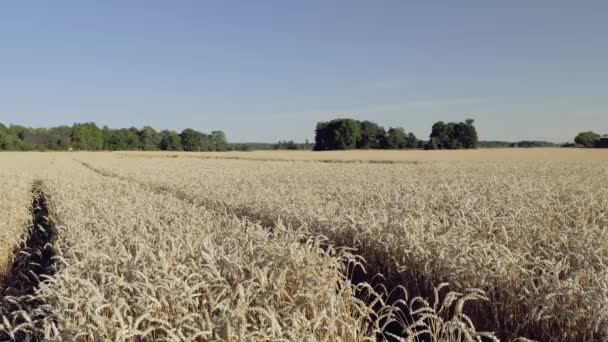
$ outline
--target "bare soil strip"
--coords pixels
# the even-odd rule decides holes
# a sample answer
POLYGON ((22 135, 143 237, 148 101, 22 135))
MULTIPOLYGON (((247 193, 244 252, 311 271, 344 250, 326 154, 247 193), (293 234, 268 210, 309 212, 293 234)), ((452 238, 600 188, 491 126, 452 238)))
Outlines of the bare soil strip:
POLYGON ((9 331, 8 335, 0 330, 0 340, 31 341, 41 340, 39 336, 26 333, 34 330, 35 322, 45 318, 48 314, 44 307, 44 303, 36 296, 36 292, 40 285, 54 274, 53 259, 54 254, 53 244, 56 234, 55 228, 49 218, 49 210, 47 204, 47 198, 42 189, 42 181, 35 181, 32 187, 32 203, 31 208, 32 222, 27 239, 18 246, 15 251, 15 257, 4 284, 0 284, 0 316, 9 320, 0 323, 5 325, 5 329, 9 331))

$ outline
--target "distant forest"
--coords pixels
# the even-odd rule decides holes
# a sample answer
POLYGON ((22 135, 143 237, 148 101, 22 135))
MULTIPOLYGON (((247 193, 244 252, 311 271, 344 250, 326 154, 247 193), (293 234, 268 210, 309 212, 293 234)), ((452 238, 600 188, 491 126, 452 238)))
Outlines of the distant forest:
POLYGON ((128 128, 113 129, 106 126, 99 128, 94 122, 88 123, 76 123, 71 126, 60 126, 48 128, 30 128, 18 125, 7 126, 0 123, 0 150, 11 151, 46 150, 107 150, 111 151, 120 150, 141 150, 152 151, 156 150, 171 151, 225 151, 236 147, 228 145, 225 135, 222 131, 213 131, 209 134, 203 133, 193 129, 185 129, 179 133, 169 130, 157 131, 148 125, 140 129, 134 127, 128 128))
POLYGON ((522 148, 543 147, 560 147, 560 145, 552 142, 542 141, 533 141, 523 140, 518 142, 500 141, 479 141, 478 147, 483 148, 499 148, 518 147, 522 148))
POLYGON ((327 150, 374 149, 470 149, 478 147, 478 138, 476 129, 473 124, 474 120, 468 119, 463 122, 438 122, 433 125, 429 141, 421 141, 411 132, 407 132, 401 127, 390 127, 387 131, 383 127, 371 121, 362 121, 351 119, 335 119, 330 121, 317 123, 314 150, 320 151, 327 150))
POLYGON ((540 147, 608 147, 608 136, 602 136, 593 132, 581 132, 574 138, 574 143, 560 144, 544 141, 479 141, 473 119, 469 119, 462 122, 438 122, 433 125, 428 140, 420 140, 414 134, 399 127, 391 127, 387 130, 383 127, 371 121, 362 121, 351 119, 335 119, 330 121, 318 123, 315 132, 315 142, 298 143, 291 140, 280 141, 276 143, 228 143, 224 132, 217 130, 208 134, 189 128, 179 132, 168 130, 157 131, 150 126, 113 129, 106 126, 100 128, 93 122, 45 128, 31 128, 19 125, 6 126, 0 122, 0 150, 6 151, 83 150, 101 150, 116 151, 120 150, 171 151, 216 151, 287 150, 318 150, 379 149, 447 149, 498 148, 517 147, 521 148, 540 147))

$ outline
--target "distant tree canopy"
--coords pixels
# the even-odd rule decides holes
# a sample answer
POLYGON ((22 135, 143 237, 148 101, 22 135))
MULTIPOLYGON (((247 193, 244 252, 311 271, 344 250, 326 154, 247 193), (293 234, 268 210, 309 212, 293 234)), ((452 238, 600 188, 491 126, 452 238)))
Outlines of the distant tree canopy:
POLYGON ((292 140, 288 140, 290 141, 280 141, 273 145, 272 144, 272 149, 275 150, 310 150, 312 147, 312 145, 308 143, 297 143, 292 140))
POLYGON ((518 142, 500 141, 478 141, 478 147, 485 148, 498 148, 521 147, 525 148, 534 147, 557 147, 561 145, 552 142, 544 141, 533 141, 523 140, 518 142))
POLYGON ((184 129, 181 134, 169 130, 157 131, 149 126, 144 126, 141 130, 134 127, 128 128, 111 129, 106 126, 100 128, 93 122, 87 123, 76 123, 72 126, 61 126, 49 128, 32 128, 16 125, 6 126, 0 123, 0 150, 66 150, 70 148, 77 150, 109 150, 113 151, 126 150, 207 151, 225 151, 229 149, 225 134, 221 131, 212 131, 210 135, 191 129, 184 129))
POLYGON ((360 124, 360 136, 356 142, 356 147, 359 149, 379 149, 384 148, 387 140, 386 132, 384 128, 373 122, 369 121, 361 121, 360 124))
POLYGON ((586 132, 582 132, 577 135, 574 140, 576 144, 582 145, 586 147, 595 147, 602 135, 589 131, 586 132))
POLYGON ((102 150, 104 141, 102 131, 95 123, 91 122, 91 123, 74 124, 72 131, 72 141, 74 149, 83 150, 102 150))
POLYGON ((161 139, 159 144, 160 150, 167 151, 180 151, 183 149, 182 144, 181 136, 173 131, 168 130, 164 130, 160 132, 161 139))
POLYGON ((370 121, 360 121, 352 119, 336 119, 326 122, 318 122, 316 130, 314 150, 318 151, 327 150, 373 149, 392 149, 415 148, 419 147, 419 142, 413 133, 406 133, 403 128, 390 128, 387 132, 382 126, 370 121))
POLYGON ((430 139, 426 147, 428 149, 470 149, 477 148, 478 144, 478 138, 476 129, 473 124, 474 120, 468 118, 465 122, 453 123, 455 122, 444 123, 442 120, 434 124, 430 135, 430 139))
POLYGON ((535 141, 524 140, 511 144, 511 147, 527 148, 540 147, 555 147, 559 146, 559 144, 551 143, 553 142, 541 141, 535 141))
POLYGON ((351 119, 337 119, 327 122, 320 122, 317 124, 314 150, 344 150, 355 149, 357 141, 361 135, 361 129, 359 121, 351 119))

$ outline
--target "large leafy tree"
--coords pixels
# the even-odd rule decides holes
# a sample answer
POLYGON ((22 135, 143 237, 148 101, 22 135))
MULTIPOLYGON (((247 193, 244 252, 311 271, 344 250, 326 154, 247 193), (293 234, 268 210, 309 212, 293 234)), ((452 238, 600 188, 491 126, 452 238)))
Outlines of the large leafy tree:
POLYGON ((359 138, 356 143, 356 147, 360 149, 375 149, 382 148, 385 142, 385 137, 386 133, 384 128, 373 122, 369 121, 362 121, 360 124, 360 134, 359 138))
POLYGON ((151 150, 158 150, 160 143, 161 139, 161 135, 153 128, 149 126, 144 126, 138 133, 141 148, 148 151, 151 150))
POLYGON ((586 131, 588 132, 582 132, 577 135, 574 140, 576 144, 578 144, 582 145, 586 147, 594 147, 597 141, 602 137, 598 134, 591 131, 586 131))
POLYGON ((174 131, 165 130, 160 132, 161 138, 160 144, 159 146, 161 150, 170 151, 178 151, 182 150, 182 144, 181 137, 174 131))
POLYGON ((203 150, 204 144, 204 134, 200 132, 193 129, 187 128, 182 131, 180 135, 182 146, 184 151, 199 151, 203 150))
POLYGON ((316 130, 314 150, 344 150, 357 148, 362 149, 390 149, 419 148, 419 141, 413 133, 406 133, 403 128, 391 128, 387 132, 382 126, 370 121, 359 121, 351 119, 336 119, 326 122, 318 122, 316 130))
POLYGON ((409 132, 406 139, 406 148, 412 149, 417 148, 418 148, 419 144, 419 140, 417 138, 413 133, 409 132))
POLYGON ((74 148, 82 150, 98 150, 102 149, 104 143, 102 130, 93 122, 88 123, 78 123, 73 125, 72 130, 72 139, 74 148))
POLYGON ((123 129, 110 130, 106 133, 104 143, 104 148, 110 150, 118 151, 119 150, 135 150, 140 148, 140 143, 138 134, 137 130, 122 128, 123 129))
POLYGON ((224 132, 217 130, 216 131, 212 131, 209 137, 211 145, 211 149, 215 151, 224 151, 228 150, 228 145, 225 134, 224 132))
POLYGON ((315 150, 344 150, 355 149, 358 140, 360 140, 361 134, 361 128, 360 124, 357 120, 349 119, 336 119, 331 121, 318 123, 316 131, 316 139, 315 150))
POLYGON ((478 144, 478 138, 476 129, 473 124, 475 120, 468 119, 464 122, 455 123, 453 122, 445 123, 442 121, 435 123, 432 127, 432 129, 429 142, 426 147, 428 149, 467 149, 476 148, 478 144))
POLYGON ((407 135, 403 128, 395 128, 391 127, 387 132, 386 141, 386 148, 391 149, 402 149, 407 147, 407 135))
POLYGON ((0 150, 10 150, 14 149, 15 141, 14 142, 15 139, 8 128, 4 125, 0 123, 0 150))

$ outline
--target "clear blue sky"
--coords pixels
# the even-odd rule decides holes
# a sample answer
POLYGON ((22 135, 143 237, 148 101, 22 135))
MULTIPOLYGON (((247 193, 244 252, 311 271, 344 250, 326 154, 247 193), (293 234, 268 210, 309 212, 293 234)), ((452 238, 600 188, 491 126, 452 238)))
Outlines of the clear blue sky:
POLYGON ((56 1, 4 1, 0 7, 0 121, 38 127, 87 121, 118 127, 151 125, 156 128, 214 130, 223 129, 231 141, 275 141, 279 139, 312 140, 316 121, 339 117, 367 118, 387 126, 402 126, 421 137, 427 137, 434 122, 475 118, 481 139, 519 140, 524 139, 571 140, 575 132, 591 129, 608 134, 608 1, 342 1, 324 0, 290 1, 56 1))

